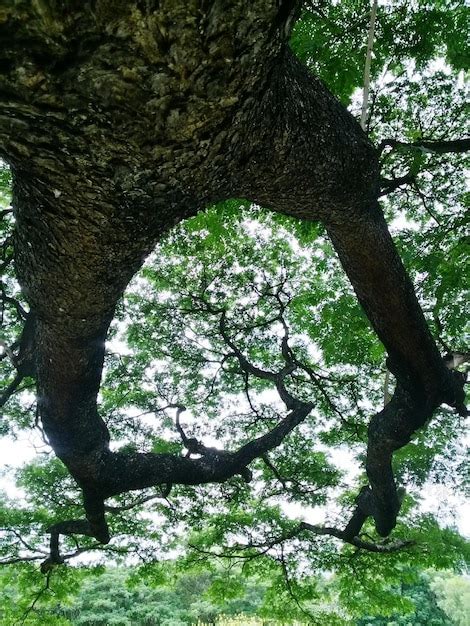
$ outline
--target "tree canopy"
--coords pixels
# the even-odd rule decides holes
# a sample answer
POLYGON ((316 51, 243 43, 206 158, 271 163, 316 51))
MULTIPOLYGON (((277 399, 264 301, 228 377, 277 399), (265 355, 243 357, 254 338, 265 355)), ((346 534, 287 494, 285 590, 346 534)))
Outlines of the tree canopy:
POLYGON ((20 495, 2 494, 2 564, 17 565, 27 580, 46 574, 39 599, 85 575, 79 560, 90 553, 94 564, 134 559, 143 574, 158 571, 158 560, 178 554, 187 565, 243 564, 243 572, 264 577, 274 614, 281 618, 308 611, 311 619, 342 623, 342 614, 321 601, 325 583, 312 572, 335 572, 335 596, 351 615, 390 613, 405 606, 395 581, 417 582, 416 566, 464 569, 469 551, 447 507, 428 506, 424 498, 430 490, 463 498, 468 487, 464 432, 468 323, 464 309, 468 283, 468 194, 463 186, 470 145, 466 104, 468 9, 461 1, 381 2, 378 7, 366 132, 357 123, 370 15, 370 2, 232 2, 39 3, 11 2, 0 11, 0 105, 2 270, 2 434, 11 440, 34 428, 45 444, 35 460, 14 471, 20 495))

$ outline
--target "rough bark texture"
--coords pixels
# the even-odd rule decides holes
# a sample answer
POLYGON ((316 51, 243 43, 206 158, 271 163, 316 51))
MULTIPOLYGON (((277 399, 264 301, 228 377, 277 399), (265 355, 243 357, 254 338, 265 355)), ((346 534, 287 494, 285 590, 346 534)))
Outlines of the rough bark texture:
MULTIPOLYGON (((386 536, 394 526, 399 504, 391 468, 392 451, 405 444, 441 402, 461 406, 461 385, 443 363, 431 337, 376 200, 379 190, 378 157, 357 123, 318 80, 292 57, 285 43, 298 4, 288 0, 194 0, 61 2, 24 0, 4 4, 0 12, 0 149, 14 173, 15 249, 17 274, 35 317, 35 363, 40 415, 50 443, 83 489, 89 533, 107 542, 103 499, 119 492, 168 482, 190 484, 227 479, 282 440, 280 430, 248 450, 191 459, 167 455, 110 453, 108 432, 97 411, 96 398, 100 383, 105 339, 116 303, 129 281, 164 231, 216 200, 242 196, 274 210, 309 220, 323 220, 366 313, 390 356, 390 368, 397 378, 397 390, 390 404, 371 422, 367 468, 371 486, 358 497, 358 513, 343 536, 356 537, 366 516, 373 515, 379 532, 386 536)), ((296 407, 282 426, 283 436, 306 416, 296 407)))

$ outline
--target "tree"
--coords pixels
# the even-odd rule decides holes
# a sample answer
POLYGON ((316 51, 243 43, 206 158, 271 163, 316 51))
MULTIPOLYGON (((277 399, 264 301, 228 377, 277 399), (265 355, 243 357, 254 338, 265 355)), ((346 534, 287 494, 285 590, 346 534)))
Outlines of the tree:
POLYGON ((421 574, 418 579, 414 584, 404 585, 400 591, 402 596, 410 600, 414 605, 414 609, 412 614, 396 615, 386 618, 376 617, 365 617, 358 621, 357 626, 406 626, 409 624, 428 624, 431 626, 449 626, 455 622, 450 620, 447 614, 439 608, 437 600, 428 576, 421 574))
MULTIPOLYGON (((292 52, 287 42, 301 7, 296 2, 110 3, 103 0, 92 4, 11 3, 1 16, 2 52, 0 147, 13 172, 14 231, 4 249, 6 267, 12 258, 27 307, 3 290, 4 307, 25 321, 22 333, 5 351, 16 370, 1 399, 4 405, 30 376, 37 389, 37 416, 45 436, 82 492, 86 518, 80 518, 74 498, 63 502, 61 519, 50 525, 50 550, 42 565, 44 572, 72 555, 111 540, 106 515, 119 513, 181 485, 219 484, 238 476, 249 484, 257 460, 283 485, 305 492, 272 463, 266 454, 293 441, 306 459, 310 442, 297 434, 313 413, 312 388, 321 407, 346 427, 341 436, 364 438, 364 420, 343 422, 342 411, 330 397, 330 391, 354 396, 354 385, 346 376, 322 378, 303 343, 290 335, 301 332, 300 306, 287 282, 287 272, 271 270, 263 281, 253 276, 250 282, 256 293, 254 314, 233 305, 221 289, 210 290, 216 278, 199 274, 170 312, 175 319, 194 314, 203 334, 211 336, 225 363, 224 381, 245 393, 270 387, 277 392, 283 409, 262 415, 224 451, 207 445, 198 437, 189 437, 183 421, 185 405, 177 398, 168 402, 178 414, 177 430, 188 453, 150 437, 153 450, 130 446, 110 448, 110 429, 97 407, 108 330, 125 287, 159 240, 181 221, 222 200, 240 197, 303 222, 281 228, 305 232, 323 247, 328 235, 364 312, 387 353, 387 368, 396 380, 393 395, 371 419, 367 431, 366 479, 356 498, 350 518, 334 526, 284 522, 270 509, 269 518, 279 531, 262 545, 248 542, 247 551, 266 550, 308 537, 326 536, 365 551, 388 554, 411 548, 412 539, 384 542, 361 533, 370 517, 379 536, 387 538, 396 525, 403 498, 392 469, 393 454, 407 445, 443 403, 464 416, 464 375, 456 369, 467 358, 462 346, 448 346, 439 313, 446 296, 433 301, 435 334, 449 354, 442 358, 389 232, 379 199, 409 184, 414 194, 410 211, 416 210, 416 198, 441 226, 440 217, 428 207, 428 171, 442 172, 441 154, 451 159, 469 149, 469 140, 453 134, 464 110, 457 106, 446 133, 404 120, 399 136, 385 114, 391 99, 373 92, 369 129, 379 141, 375 147, 353 117, 292 52), (64 556, 59 546, 59 536, 91 538, 64 556), (251 337, 276 322, 278 328, 251 348, 251 337), (127 499, 120 495, 153 487, 158 491, 127 499), (277 336, 279 349, 276 354, 267 345, 277 336), (105 503, 119 495, 121 502, 105 503)), ((419 4, 409 15, 400 4, 379 10, 376 78, 387 63, 399 78, 411 56, 424 65, 446 47, 448 61, 459 71, 465 61, 442 24, 467 18, 463 4, 448 2, 433 11, 419 4), (416 50, 391 35, 402 22, 420 44, 416 50)), ((294 29, 292 40, 301 58, 323 45, 327 79, 345 102, 358 84, 353 72, 347 82, 338 80, 338 55, 350 42, 337 33, 339 25, 352 24, 347 37, 362 37, 369 16, 363 3, 359 21, 355 2, 328 7, 314 4, 294 29), (316 25, 309 49, 305 32, 314 19, 316 25)), ((172 357, 195 362, 182 333, 164 329, 175 347, 172 357)), ((338 479, 319 454, 309 459, 308 472, 325 475, 331 488, 338 479)), ((462 223, 447 216, 435 240, 462 223)), ((400 85, 419 101, 419 87, 411 82, 400 85)), ((47 483, 49 471, 40 465, 32 470, 47 483)), ((344 309, 355 310, 350 293, 345 293, 344 309)), ((230 209, 217 214, 230 225, 230 209)), ((190 246, 182 231, 183 243, 169 239, 171 245, 190 246)), ((350 56, 357 66, 364 50, 350 56)), ((41 513, 26 516, 40 524, 41 513)), ((242 499, 246 486, 236 485, 242 499)), ((165 319, 165 308, 153 303, 165 319)))
POLYGON ((446 612, 455 624, 463 625, 469 621, 470 615, 470 584, 467 578, 459 577, 450 575, 445 579, 441 576, 435 576, 431 583, 431 588, 437 597, 437 601, 442 610, 446 612))
MULTIPOLYGON (((218 617, 242 614, 247 617, 255 615, 263 600, 264 588, 255 578, 240 585, 236 596, 222 603, 214 603, 210 596, 211 588, 231 580, 222 572, 214 573, 199 571, 183 574, 175 579, 177 573, 171 563, 161 568, 161 579, 139 580, 131 569, 111 568, 105 571, 96 571, 86 579, 80 589, 76 589, 66 598, 57 598, 47 611, 38 612, 34 624, 49 623, 95 626, 115 624, 115 625, 180 626, 184 624, 211 623, 218 617)), ((10 623, 9 605, 13 597, 17 602, 19 589, 14 579, 4 576, 2 588, 2 607, 0 615, 4 623, 10 623)))

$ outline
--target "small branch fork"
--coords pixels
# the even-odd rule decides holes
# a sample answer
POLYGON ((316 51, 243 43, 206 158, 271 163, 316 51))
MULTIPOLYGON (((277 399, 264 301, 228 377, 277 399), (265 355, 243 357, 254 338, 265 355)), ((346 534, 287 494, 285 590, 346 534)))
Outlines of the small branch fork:
MULTIPOLYGON (((391 148, 388 155, 395 151, 408 152, 420 152, 423 154, 456 154, 470 151, 470 137, 450 140, 428 140, 422 139, 409 143, 395 139, 384 139, 377 145, 378 154, 382 154, 387 147, 391 148)), ((378 196, 380 198, 389 194, 406 185, 410 185, 419 197, 427 213, 439 224, 439 220, 434 213, 430 210, 425 196, 419 186, 416 173, 411 170, 401 176, 392 176, 392 178, 380 178, 380 184, 381 190, 378 196)))
MULTIPOLYGON (((378 151, 380 155, 388 147, 392 148, 388 154, 395 151, 410 152, 416 151, 426 154, 443 154, 462 153, 470 151, 470 138, 466 138, 451 140, 420 140, 409 143, 389 138, 381 141, 378 145, 378 151)), ((380 182, 381 191, 378 195, 379 198, 387 195, 406 185, 411 185, 419 197, 425 209, 434 220, 439 224, 439 220, 433 212, 429 209, 426 198, 420 188, 418 184, 417 176, 415 172, 409 171, 405 174, 400 176, 394 176, 390 179, 381 177, 380 182)))
POLYGON ((36 372, 35 355, 35 316, 31 313, 25 313, 25 323, 20 338, 12 346, 8 346, 3 340, 0 343, 3 349, 3 357, 8 357, 11 361, 16 370, 16 375, 0 395, 0 408, 3 407, 10 398, 19 388, 25 377, 35 377, 36 372))
POLYGON ((43 595, 50 590, 50 586, 52 571, 48 571, 44 573, 46 573, 45 582, 43 586, 36 594, 31 604, 28 608, 23 614, 21 622, 22 624, 26 623, 26 620, 32 611, 34 611, 36 605, 43 595))

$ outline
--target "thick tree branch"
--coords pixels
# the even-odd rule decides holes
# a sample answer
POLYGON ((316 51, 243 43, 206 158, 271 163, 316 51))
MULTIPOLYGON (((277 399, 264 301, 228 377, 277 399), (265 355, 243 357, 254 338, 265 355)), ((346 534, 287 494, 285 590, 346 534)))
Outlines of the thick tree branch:
POLYGON ((198 546, 190 544, 191 549, 206 555, 221 558, 251 560, 270 554, 273 550, 280 548, 293 539, 309 536, 331 537, 360 550, 384 555, 399 552, 412 548, 417 544, 412 540, 402 540, 377 542, 367 541, 359 536, 350 537, 336 527, 317 525, 302 521, 289 530, 263 541, 249 541, 245 543, 237 543, 227 546, 222 546, 222 551, 215 552, 202 549, 198 546))
POLYGON ((291 356, 287 343, 288 337, 288 333, 287 326, 285 326, 285 333, 281 341, 281 348, 286 364, 282 369, 277 372, 273 372, 265 370, 251 364, 239 349, 229 335, 227 328, 227 318, 225 310, 220 317, 219 324, 219 330, 225 342, 233 351, 238 360, 243 371, 257 378, 273 382, 280 397, 288 409, 292 409, 300 403, 287 389, 284 382, 287 376, 293 373, 297 367, 291 356))
MULTIPOLYGON (((416 431, 424 426, 436 407, 426 406, 426 399, 416 389, 410 393, 398 385, 389 403, 372 418, 368 430, 368 440, 366 466, 370 487, 363 487, 356 500, 357 507, 343 532, 349 538, 359 535, 361 529, 369 515, 374 518, 377 531, 381 536, 388 536, 394 527, 404 494, 403 489, 397 489, 392 468, 392 461, 394 452, 409 443, 416 431)), ((466 409, 463 405, 463 390, 464 378, 459 372, 455 372, 452 379, 454 391, 461 398, 454 404, 460 414, 466 414, 466 409)))
POLYGON ((416 542, 409 540, 400 540, 392 542, 382 543, 376 543, 362 540, 359 536, 350 536, 344 532, 334 527, 325 527, 302 522, 300 525, 300 530, 306 530, 317 535, 322 535, 331 536, 341 540, 359 549, 382 554, 397 552, 413 546, 416 542))
POLYGON ((23 374, 17 373, 12 380, 7 386, 0 396, 0 408, 2 408, 15 393, 18 389, 24 378, 23 374))
POLYGON ((465 413, 463 383, 459 375, 448 370, 435 344, 418 303, 412 286, 395 249, 379 207, 361 222, 361 228, 353 231, 345 225, 334 223, 328 226, 328 231, 345 270, 368 317, 389 355, 387 366, 397 381, 395 393, 386 407, 372 418, 368 431, 367 472, 372 490, 371 495, 367 492, 361 497, 360 514, 356 515, 348 535, 358 534, 358 528, 370 514, 374 517, 377 530, 383 536, 388 535, 395 525, 400 503, 395 484, 391 463, 393 453, 410 441, 416 430, 423 427, 441 403, 447 403, 461 413, 465 413))
POLYGON ((102 495, 106 498, 124 492, 167 483, 193 485, 214 482, 223 482, 237 474, 245 474, 247 466, 254 460, 278 446, 289 433, 308 416, 313 407, 312 403, 299 403, 297 408, 293 410, 273 428, 265 434, 247 443, 234 452, 203 447, 204 454, 199 458, 182 457, 169 454, 122 452, 104 452, 100 460, 100 472, 98 484, 100 485, 102 495))
POLYGON ((266 453, 279 445, 283 440, 311 411, 312 405, 305 403, 293 411, 268 433, 244 445, 234 452, 230 452, 207 447, 199 444, 198 453, 202 455, 200 459, 192 459, 166 454, 113 453, 107 452, 100 461, 99 493, 84 489, 84 503, 87 519, 68 520, 54 524, 46 530, 50 535, 50 553, 41 566, 42 572, 47 572, 51 567, 63 563, 66 558, 60 555, 59 543, 60 535, 82 535, 96 538, 101 543, 107 544, 110 539, 108 528, 105 518, 105 511, 115 513, 130 509, 139 504, 143 504, 157 496, 138 499, 128 507, 105 507, 104 498, 128 491, 161 484, 181 484, 192 485, 210 482, 222 482, 237 474, 241 474, 248 480, 250 476, 247 467, 255 458, 265 457, 266 453))
POLYGON ((425 153, 443 154, 452 153, 462 153, 470 150, 470 138, 460 138, 462 139, 448 140, 424 140, 424 139, 409 143, 393 139, 385 139, 381 141, 378 147, 379 152, 381 152, 387 147, 402 149, 406 150, 411 149, 419 150, 425 153))
MULTIPOLYGON (((72 553, 64 555, 60 554, 60 535, 68 536, 79 535, 91 537, 96 537, 95 530, 87 519, 82 520, 70 520, 58 522, 47 528, 46 532, 50 534, 50 551, 48 556, 41 564, 41 569, 42 573, 46 573, 56 566, 64 563, 65 561, 93 548, 94 547, 78 548, 72 553)), ((99 538, 100 544, 109 542, 109 536, 107 541, 103 541, 99 538)))
POLYGON ((397 189, 404 185, 411 184, 416 181, 416 175, 409 173, 402 176, 390 179, 382 178, 380 181, 381 187, 382 189, 378 197, 382 197, 389 194, 393 192, 397 189))

